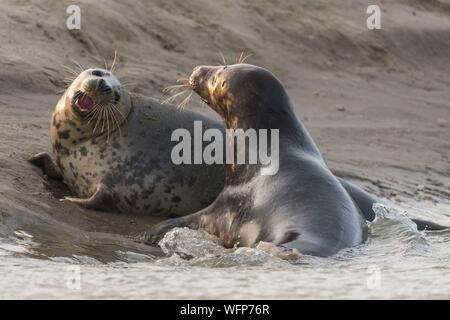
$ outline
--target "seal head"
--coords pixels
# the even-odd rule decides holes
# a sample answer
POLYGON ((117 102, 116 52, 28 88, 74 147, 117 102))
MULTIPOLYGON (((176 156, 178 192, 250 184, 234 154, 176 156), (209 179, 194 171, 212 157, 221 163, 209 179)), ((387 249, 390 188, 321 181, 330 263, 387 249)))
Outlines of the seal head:
POLYGON ((239 64, 228 66, 200 66, 195 68, 192 73, 189 80, 189 84, 192 90, 196 92, 201 98, 205 102, 221 116, 226 121, 228 128, 241 128, 245 129, 251 127, 258 129, 258 127, 263 128, 270 124, 267 118, 259 115, 264 114, 279 113, 282 106, 289 102, 289 98, 279 80, 268 70, 248 64, 239 64))
POLYGON ((190 134, 194 133, 194 121, 202 121, 206 128, 223 129, 221 124, 193 112, 181 112, 173 106, 161 104, 155 99, 127 93, 120 82, 110 71, 97 68, 91 68, 79 74, 60 99, 52 116, 51 129, 51 139, 55 164, 52 164, 50 155, 43 153, 36 156, 33 161, 42 166, 48 175, 60 179, 70 188, 73 196, 65 197, 66 200, 90 209, 165 216, 178 216, 194 212, 211 203, 222 189, 224 182, 224 170, 222 165, 204 165, 200 166, 180 165, 173 163, 171 156, 175 141, 171 140, 172 132, 180 128, 185 128, 190 134))
POLYGON ((92 68, 81 72, 68 88, 58 104, 53 117, 53 124, 57 130, 56 134, 70 135, 70 141, 90 138, 104 134, 108 136, 124 122, 131 109, 130 97, 119 81, 112 73, 107 70, 96 68, 92 68))

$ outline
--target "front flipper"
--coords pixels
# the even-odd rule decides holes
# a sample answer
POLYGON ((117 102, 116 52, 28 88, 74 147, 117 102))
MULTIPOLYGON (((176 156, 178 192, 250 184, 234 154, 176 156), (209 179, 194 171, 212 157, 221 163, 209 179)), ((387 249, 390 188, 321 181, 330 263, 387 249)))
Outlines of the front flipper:
POLYGON ((42 169, 43 173, 47 175, 50 178, 56 180, 62 181, 64 179, 63 178, 58 168, 54 162, 53 161, 50 155, 46 152, 41 152, 37 154, 31 157, 31 158, 27 160, 34 165, 42 169))
MULTIPOLYGON (((342 185, 347 191, 364 216, 366 220, 370 221, 374 220, 376 215, 373 209, 373 204, 377 202, 377 198, 373 196, 359 187, 343 179, 338 178, 342 185)), ((410 219, 417 225, 417 229, 421 231, 424 230, 435 231, 440 230, 449 229, 449 227, 440 225, 433 222, 428 221, 419 219, 410 219)))
POLYGON ((74 203, 88 209, 104 211, 112 211, 117 209, 115 202, 111 193, 105 185, 101 184, 98 187, 96 192, 89 198, 84 199, 80 198, 70 197, 66 197, 60 201, 66 202, 65 201, 74 203))
POLYGON ((198 212, 184 217, 175 218, 164 221, 154 226, 149 230, 137 237, 137 241, 152 245, 157 244, 164 236, 167 232, 174 228, 179 227, 187 227, 191 229, 199 229, 199 223, 202 212, 198 212))
POLYGON ((261 241, 257 244, 256 249, 268 253, 273 256, 277 257, 283 260, 298 260, 301 256, 301 255, 297 249, 295 248, 288 249, 282 246, 278 246, 270 242, 267 242, 261 241))

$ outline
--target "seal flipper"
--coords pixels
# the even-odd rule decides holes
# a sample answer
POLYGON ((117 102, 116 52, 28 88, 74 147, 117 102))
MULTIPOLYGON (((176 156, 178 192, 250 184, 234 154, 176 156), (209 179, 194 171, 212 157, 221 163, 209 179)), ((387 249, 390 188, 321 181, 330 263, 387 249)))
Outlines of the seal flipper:
POLYGON ((377 202, 377 199, 373 196, 359 187, 343 179, 338 177, 338 179, 343 187, 345 188, 348 193, 362 213, 366 220, 370 221, 374 220, 376 215, 373 209, 373 204, 377 202))
POLYGON ((433 222, 428 221, 419 219, 410 219, 417 225, 417 229, 421 231, 423 230, 430 231, 437 231, 441 230, 450 229, 450 227, 437 224, 433 222))
POLYGON ((116 210, 117 208, 114 201, 112 195, 107 187, 103 184, 99 184, 97 190, 90 198, 84 199, 72 197, 65 197, 60 201, 68 201, 76 204, 88 209, 105 211, 116 210))
POLYGON ((28 159, 29 162, 38 167, 50 178, 56 180, 60 181, 64 180, 57 166, 53 161, 50 155, 46 152, 41 152, 37 154, 28 159))
MULTIPOLYGON (((370 221, 374 220, 376 215, 373 209, 373 204, 377 202, 377 198, 373 196, 359 187, 341 178, 338 178, 341 184, 346 190, 354 201, 362 213, 366 220, 370 221)), ((424 230, 435 231, 449 229, 450 227, 440 225, 433 222, 428 221, 419 219, 410 219, 417 225, 417 229, 420 231, 424 230)))
POLYGON ((166 220, 157 224, 147 231, 143 233, 136 238, 136 241, 145 243, 151 245, 159 244, 158 243, 164 236, 167 232, 174 228, 179 227, 187 227, 191 229, 199 229, 200 217, 204 214, 203 210, 196 213, 187 216, 166 220))

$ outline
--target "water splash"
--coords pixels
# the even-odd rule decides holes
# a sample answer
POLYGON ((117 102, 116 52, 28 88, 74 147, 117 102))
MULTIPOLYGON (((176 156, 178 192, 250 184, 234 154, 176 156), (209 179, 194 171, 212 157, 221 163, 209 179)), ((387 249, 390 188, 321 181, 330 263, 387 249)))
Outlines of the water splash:
POLYGON ((226 250, 220 243, 219 239, 203 231, 192 230, 185 227, 183 228, 175 228, 168 232, 159 243, 159 245, 165 254, 169 255, 172 254, 176 254, 184 258, 190 259, 193 258, 213 256, 224 254, 226 250))
POLYGON ((427 239, 424 231, 418 231, 417 226, 407 215, 407 213, 386 205, 379 203, 377 203, 372 206, 376 214, 374 221, 368 223, 369 225, 369 245, 374 244, 380 249, 385 249, 385 254, 414 255, 422 255, 426 253, 430 250, 430 245, 427 239))
POLYGON ((377 218, 370 225, 369 242, 342 251, 334 256, 327 258, 304 256, 295 264, 278 258, 256 248, 224 249, 217 239, 203 232, 186 229, 173 229, 163 240, 161 246, 170 257, 156 260, 140 254, 126 251, 116 251, 111 254, 118 258, 118 262, 102 263, 85 256, 70 256, 66 258, 35 259, 26 249, 28 236, 21 232, 16 233, 10 232, 10 237, 0 238, 0 269, 7 270, 0 279, 0 298, 166 298, 197 299, 230 297, 235 299, 258 298, 264 299, 321 298, 411 298, 448 298, 450 263, 450 232, 419 232, 405 214, 389 205, 376 205, 377 218), (72 290, 66 286, 74 268, 79 268, 81 279, 81 290, 72 290), (379 274, 380 289, 371 289, 369 279, 379 274))
POLYGON ((172 256, 158 261, 158 263, 163 265, 180 266, 220 267, 253 266, 286 264, 287 262, 261 249, 244 247, 239 248, 227 249, 222 246, 219 239, 203 231, 188 229, 190 228, 174 228, 166 234, 159 244, 165 254, 172 256))

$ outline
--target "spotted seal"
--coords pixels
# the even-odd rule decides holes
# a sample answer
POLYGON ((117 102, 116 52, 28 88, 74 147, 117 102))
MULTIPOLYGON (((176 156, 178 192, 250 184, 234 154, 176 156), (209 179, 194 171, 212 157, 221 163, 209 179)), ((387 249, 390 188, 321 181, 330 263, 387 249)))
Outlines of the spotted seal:
POLYGON ((129 94, 114 74, 105 69, 91 68, 80 73, 64 93, 57 104, 51 119, 51 140, 55 163, 49 153, 38 153, 30 161, 42 167, 49 177, 63 180, 75 195, 64 199, 90 209, 167 216, 175 216, 188 214, 201 209, 211 203, 223 187, 224 171, 222 165, 174 165, 171 160, 171 149, 177 143, 171 141, 171 133, 182 126, 193 132, 193 120, 202 120, 204 128, 222 128, 221 124, 194 112, 182 111, 173 106, 160 103, 155 99, 129 94))

